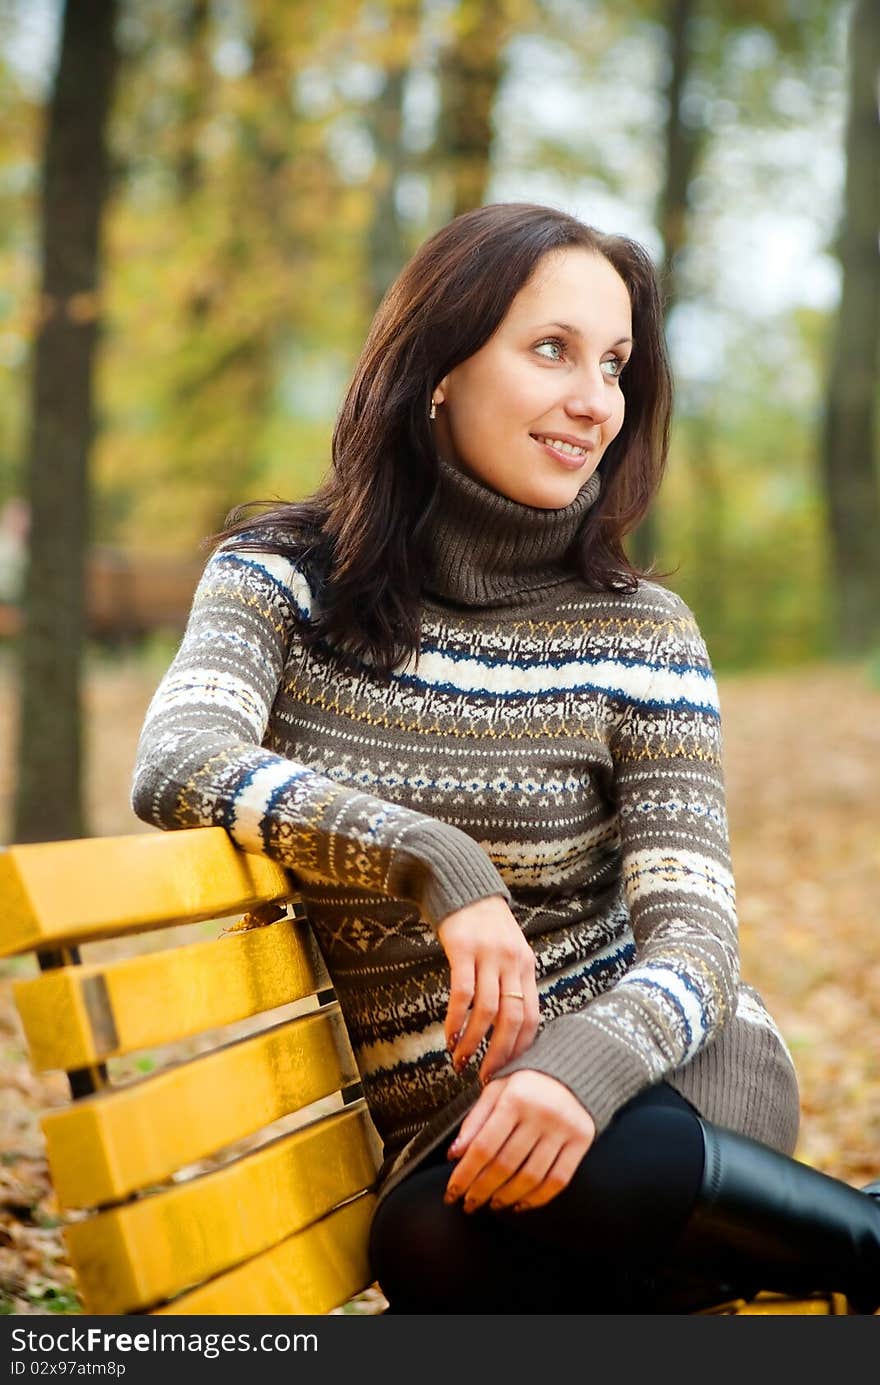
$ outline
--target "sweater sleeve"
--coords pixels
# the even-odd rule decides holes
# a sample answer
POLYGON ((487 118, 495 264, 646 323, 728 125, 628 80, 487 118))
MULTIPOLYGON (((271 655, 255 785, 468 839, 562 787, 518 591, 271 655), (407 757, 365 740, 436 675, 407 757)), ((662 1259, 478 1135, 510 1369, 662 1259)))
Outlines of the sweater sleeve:
POLYGON ((284 672, 293 632, 312 607, 308 581, 290 558, 235 550, 220 549, 209 560, 197 586, 183 639, 147 710, 136 753, 130 801, 136 816, 163 829, 222 825, 241 850, 269 856, 291 871, 295 881, 351 887, 414 903, 434 930, 448 913, 496 893, 510 902, 508 887, 480 845, 455 826, 344 785, 264 746, 272 706, 284 672))
POLYGON ((499 1077, 521 1068, 538 1069, 564 1082, 579 1098, 602 1132, 618 1109, 641 1090, 660 1081, 689 1060, 712 1039, 735 1010, 739 963, 735 890, 730 859, 718 694, 707 650, 692 613, 676 594, 663 592, 666 615, 656 620, 642 663, 630 667, 628 704, 611 742, 617 797, 623 887, 636 943, 635 963, 613 987, 589 1001, 581 1011, 551 1020, 539 1032, 531 1048, 497 1072, 499 1077))

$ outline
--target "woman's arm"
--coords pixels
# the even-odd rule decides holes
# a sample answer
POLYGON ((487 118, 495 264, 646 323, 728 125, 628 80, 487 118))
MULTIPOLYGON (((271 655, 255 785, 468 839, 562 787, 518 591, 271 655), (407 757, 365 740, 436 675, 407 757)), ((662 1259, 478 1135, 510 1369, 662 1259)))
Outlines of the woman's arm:
POLYGON ((510 891, 480 845, 455 826, 349 787, 264 747, 263 743, 296 628, 311 612, 311 591, 294 562, 271 554, 236 551, 234 546, 219 551, 209 561, 197 589, 183 641, 148 709, 137 752, 132 793, 134 812, 162 829, 222 825, 240 848, 276 859, 300 882, 328 883, 413 902, 436 933, 450 963, 451 1001, 445 1027, 451 1048, 469 1007, 467 1041, 478 1044, 492 1023, 494 1056, 502 1062, 527 1048, 538 1026, 538 1005, 533 955, 509 907, 510 891), (505 988, 524 992, 527 1002, 512 1011, 501 993, 505 988))
POLYGON ((413 902, 434 929, 449 913, 496 894, 510 903, 510 892, 486 853, 465 833, 451 825, 348 787, 262 746, 271 710, 282 677, 293 631, 311 610, 311 593, 305 577, 291 560, 271 554, 236 551, 233 547, 221 549, 210 558, 197 588, 184 637, 148 708, 138 745, 132 785, 132 807, 139 817, 164 829, 222 825, 241 849, 273 858, 303 881, 344 885, 413 902))
POLYGON ((589 1002, 582 1011, 549 1021, 528 1051, 498 1071, 498 1078, 527 1067, 564 1081, 591 1115, 600 1134, 625 1101, 688 1061, 711 1039, 732 1013, 740 973, 734 883, 730 863, 718 695, 707 650, 692 614, 680 598, 664 590, 646 652, 643 677, 617 730, 612 745, 619 812, 623 883, 637 948, 637 962, 612 988, 589 1002))

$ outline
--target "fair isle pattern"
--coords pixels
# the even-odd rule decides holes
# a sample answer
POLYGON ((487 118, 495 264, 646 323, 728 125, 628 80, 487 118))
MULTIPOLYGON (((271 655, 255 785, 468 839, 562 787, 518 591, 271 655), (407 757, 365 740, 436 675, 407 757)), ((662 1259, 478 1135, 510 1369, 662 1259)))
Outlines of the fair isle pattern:
POLYGON ((794 1147, 796 1091, 788 1053, 758 997, 739 984, 735 893, 728 851, 717 692, 706 649, 692 616, 679 597, 647 581, 633 594, 589 592, 571 575, 528 595, 522 607, 468 607, 432 597, 424 604, 422 653, 382 680, 366 662, 328 648, 306 651, 299 632, 316 599, 303 572, 287 558, 240 551, 232 543, 211 558, 199 583, 184 638, 147 711, 137 755, 131 800, 138 815, 163 828, 221 825, 244 850, 266 854, 289 868, 300 888, 342 1006, 373 1119, 386 1147, 383 1190, 451 1129, 479 1092, 472 1070, 456 1076, 443 1041, 450 971, 435 930, 446 914, 494 893, 505 897, 536 953, 542 1028, 529 1051, 503 1069, 536 1068, 567 1083, 603 1130, 620 1106, 649 1083, 670 1079, 708 1116, 783 1148, 794 1147), (710 1083, 700 1077, 704 1054, 718 1067, 719 1035, 736 1030, 737 1063, 757 1052, 776 1085, 775 1096, 722 1067, 710 1083))

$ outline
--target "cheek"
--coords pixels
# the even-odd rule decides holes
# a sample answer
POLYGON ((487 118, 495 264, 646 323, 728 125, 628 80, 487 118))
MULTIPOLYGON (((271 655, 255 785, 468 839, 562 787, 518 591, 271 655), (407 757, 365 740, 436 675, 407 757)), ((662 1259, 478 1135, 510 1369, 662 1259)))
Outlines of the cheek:
POLYGON ((497 438, 500 430, 508 424, 518 427, 523 420, 529 421, 542 415, 553 400, 552 374, 528 369, 516 361, 504 360, 503 365, 473 373, 468 377, 464 389, 460 386, 451 396, 451 415, 457 432, 471 435, 487 433, 497 438))
POLYGON ((618 388, 616 403, 606 427, 609 443, 620 431, 624 422, 625 410, 625 399, 623 393, 618 388))

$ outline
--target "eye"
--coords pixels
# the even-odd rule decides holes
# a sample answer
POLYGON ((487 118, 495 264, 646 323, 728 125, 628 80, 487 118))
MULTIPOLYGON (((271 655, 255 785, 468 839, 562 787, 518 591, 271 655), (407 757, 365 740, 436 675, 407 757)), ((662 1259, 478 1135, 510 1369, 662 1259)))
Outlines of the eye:
POLYGON ((603 371, 609 365, 613 369, 609 372, 611 379, 616 379, 620 378, 627 363, 627 358, 617 355, 610 359, 602 362, 603 371))
POLYGON ((547 357, 547 359, 556 360, 560 360, 564 356, 565 350, 565 343, 557 338, 550 338, 537 343, 534 349, 539 352, 542 347, 549 347, 557 351, 560 354, 547 357))

